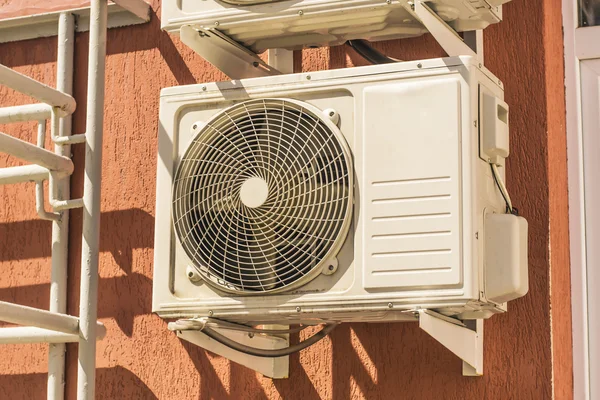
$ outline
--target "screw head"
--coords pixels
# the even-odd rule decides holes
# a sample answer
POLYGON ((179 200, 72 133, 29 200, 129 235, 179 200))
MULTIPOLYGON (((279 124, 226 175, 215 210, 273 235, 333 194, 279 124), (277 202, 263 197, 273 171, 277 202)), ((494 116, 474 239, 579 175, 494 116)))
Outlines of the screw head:
POLYGON ((252 63, 253 67, 257 68, 260 64, 258 64, 260 63, 256 61, 252 63))
POLYGON ((393 308, 393 304, 392 303, 388 303, 388 308, 391 308, 389 309, 393 308))
POLYGON ((196 130, 198 126, 199 125, 195 124, 192 126, 193 130, 196 130))
POLYGON ((207 89, 207 87, 206 86, 202 86, 202 91, 206 91, 207 89))
POLYGON ((391 4, 393 2, 390 0, 386 0, 387 5, 388 4, 391 4))
POLYGON ((422 64, 420 63, 418 63, 417 66, 417 68, 422 68, 422 64))
POLYGON ((296 311, 299 312, 301 312, 301 307, 296 307, 296 311))
POLYGON ((217 21, 215 21, 214 25, 217 26, 219 26, 221 24, 217 21))
POLYGON ((213 315, 213 311, 211 310, 209 310, 208 313, 209 316, 212 316, 213 315))
POLYGON ((186 269, 186 275, 190 281, 196 283, 201 281, 202 279, 200 275, 197 271, 193 266, 189 265, 186 269))
POLYGON ((311 80, 311 75, 307 75, 306 78, 307 80, 311 80))
POLYGON ((329 265, 328 268, 331 272, 332 271, 335 269, 335 266, 333 265, 329 265))
POLYGON ((302 16, 304 14, 303 10, 299 10, 298 13, 298 15, 302 16))

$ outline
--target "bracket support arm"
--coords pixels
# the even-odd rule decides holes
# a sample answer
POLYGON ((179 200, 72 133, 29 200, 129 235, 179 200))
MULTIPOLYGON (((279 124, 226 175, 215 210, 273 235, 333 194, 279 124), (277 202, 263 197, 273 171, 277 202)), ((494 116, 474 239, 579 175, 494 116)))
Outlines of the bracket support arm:
MULTIPOLYGON (((240 352, 222 344, 206 335, 202 330, 204 325, 217 320, 207 319, 192 319, 190 320, 181 320, 174 323, 169 323, 169 329, 176 331, 178 337, 241 365, 274 379, 284 379, 289 377, 289 356, 272 358, 258 357, 240 352), (194 324, 198 325, 197 329, 186 329, 194 324)), ((223 335, 243 345, 271 350, 289 347, 289 334, 281 334, 273 335, 253 333, 244 330, 245 326, 222 321, 218 321, 224 324, 220 327, 214 326, 210 327, 223 335)), ((279 330, 286 330, 289 326, 269 325, 264 329, 279 330)))
POLYGON ((468 376, 479 376, 483 375, 483 320, 463 321, 457 320, 443 315, 430 310, 419 310, 419 327, 422 329, 457 356, 463 360, 463 375, 468 376))
POLYGON ((197 53, 232 79, 236 80, 240 79, 279 75, 281 72, 270 66, 257 56, 257 55, 217 30, 213 29, 207 29, 190 25, 185 25, 180 28, 180 40, 197 53))
POLYGON ((477 54, 465 42, 453 28, 444 21, 425 3, 418 0, 413 1, 415 2, 410 2, 405 6, 407 10, 417 18, 427 29, 450 57, 459 56, 470 56, 477 57, 477 54))

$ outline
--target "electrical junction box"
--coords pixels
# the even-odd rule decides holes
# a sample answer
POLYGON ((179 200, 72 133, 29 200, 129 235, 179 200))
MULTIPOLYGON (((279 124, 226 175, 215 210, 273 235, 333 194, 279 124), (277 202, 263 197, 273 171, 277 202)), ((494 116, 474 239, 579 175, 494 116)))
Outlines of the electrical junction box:
MULTIPOLYGON (((412 37, 424 34, 428 31, 413 14, 409 0, 264 0, 260 1, 196 0, 165 0, 162 4, 161 24, 164 30, 177 34, 182 26, 187 25, 198 28, 214 29, 253 51, 258 52, 271 48, 297 49, 316 46, 339 45, 351 39, 364 39, 375 41, 412 37)), ((501 6, 507 0, 434 0, 427 3, 439 17, 458 32, 483 29, 502 20, 501 6)))
MULTIPOLYGON (((317 324, 327 322, 369 322, 414 320, 414 310, 431 310, 440 314, 465 319, 485 318, 506 311, 505 301, 522 296, 527 290, 526 221, 505 214, 506 205, 493 177, 489 162, 480 156, 480 143, 488 126, 503 123, 504 113, 485 113, 486 124, 482 124, 482 87, 496 106, 503 105, 503 88, 496 78, 471 56, 437 59, 167 88, 161 91, 153 293, 153 311, 166 318, 210 317, 245 324, 317 324)), ((504 159, 498 158, 498 167, 503 172, 504 159)), ((196 2, 211 7, 214 2, 196 2)))

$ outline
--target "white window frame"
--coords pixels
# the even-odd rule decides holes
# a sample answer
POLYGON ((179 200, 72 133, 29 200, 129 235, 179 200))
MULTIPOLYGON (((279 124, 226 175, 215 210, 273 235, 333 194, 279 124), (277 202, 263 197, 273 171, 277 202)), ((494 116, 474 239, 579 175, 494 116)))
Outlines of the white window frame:
MULTIPOLYGON (((584 185, 584 162, 582 121, 580 64, 583 60, 600 58, 600 26, 578 28, 578 0, 563 0, 563 21, 564 33, 567 140, 568 169, 570 250, 572 313, 574 399, 590 399, 591 382, 589 364, 589 344, 590 338, 596 342, 600 342, 600 332, 589 332, 588 309, 589 296, 588 292, 586 230, 586 225, 591 221, 586 221, 585 208, 585 190, 592 190, 584 185)), ((593 190, 600 190, 599 186, 593 190)))

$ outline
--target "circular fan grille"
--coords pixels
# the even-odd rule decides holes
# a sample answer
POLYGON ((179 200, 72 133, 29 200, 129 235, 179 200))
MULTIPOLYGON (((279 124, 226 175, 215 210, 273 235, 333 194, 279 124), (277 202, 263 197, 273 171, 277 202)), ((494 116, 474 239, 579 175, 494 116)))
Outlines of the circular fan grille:
POLYGON ((289 290, 305 283, 320 273, 325 263, 339 251, 350 225, 352 202, 352 173, 350 152, 340 130, 313 106, 292 100, 260 99, 237 104, 221 112, 201 129, 188 147, 179 164, 174 181, 173 218, 177 236, 186 253, 205 280, 226 291, 241 293, 259 293, 289 290))

